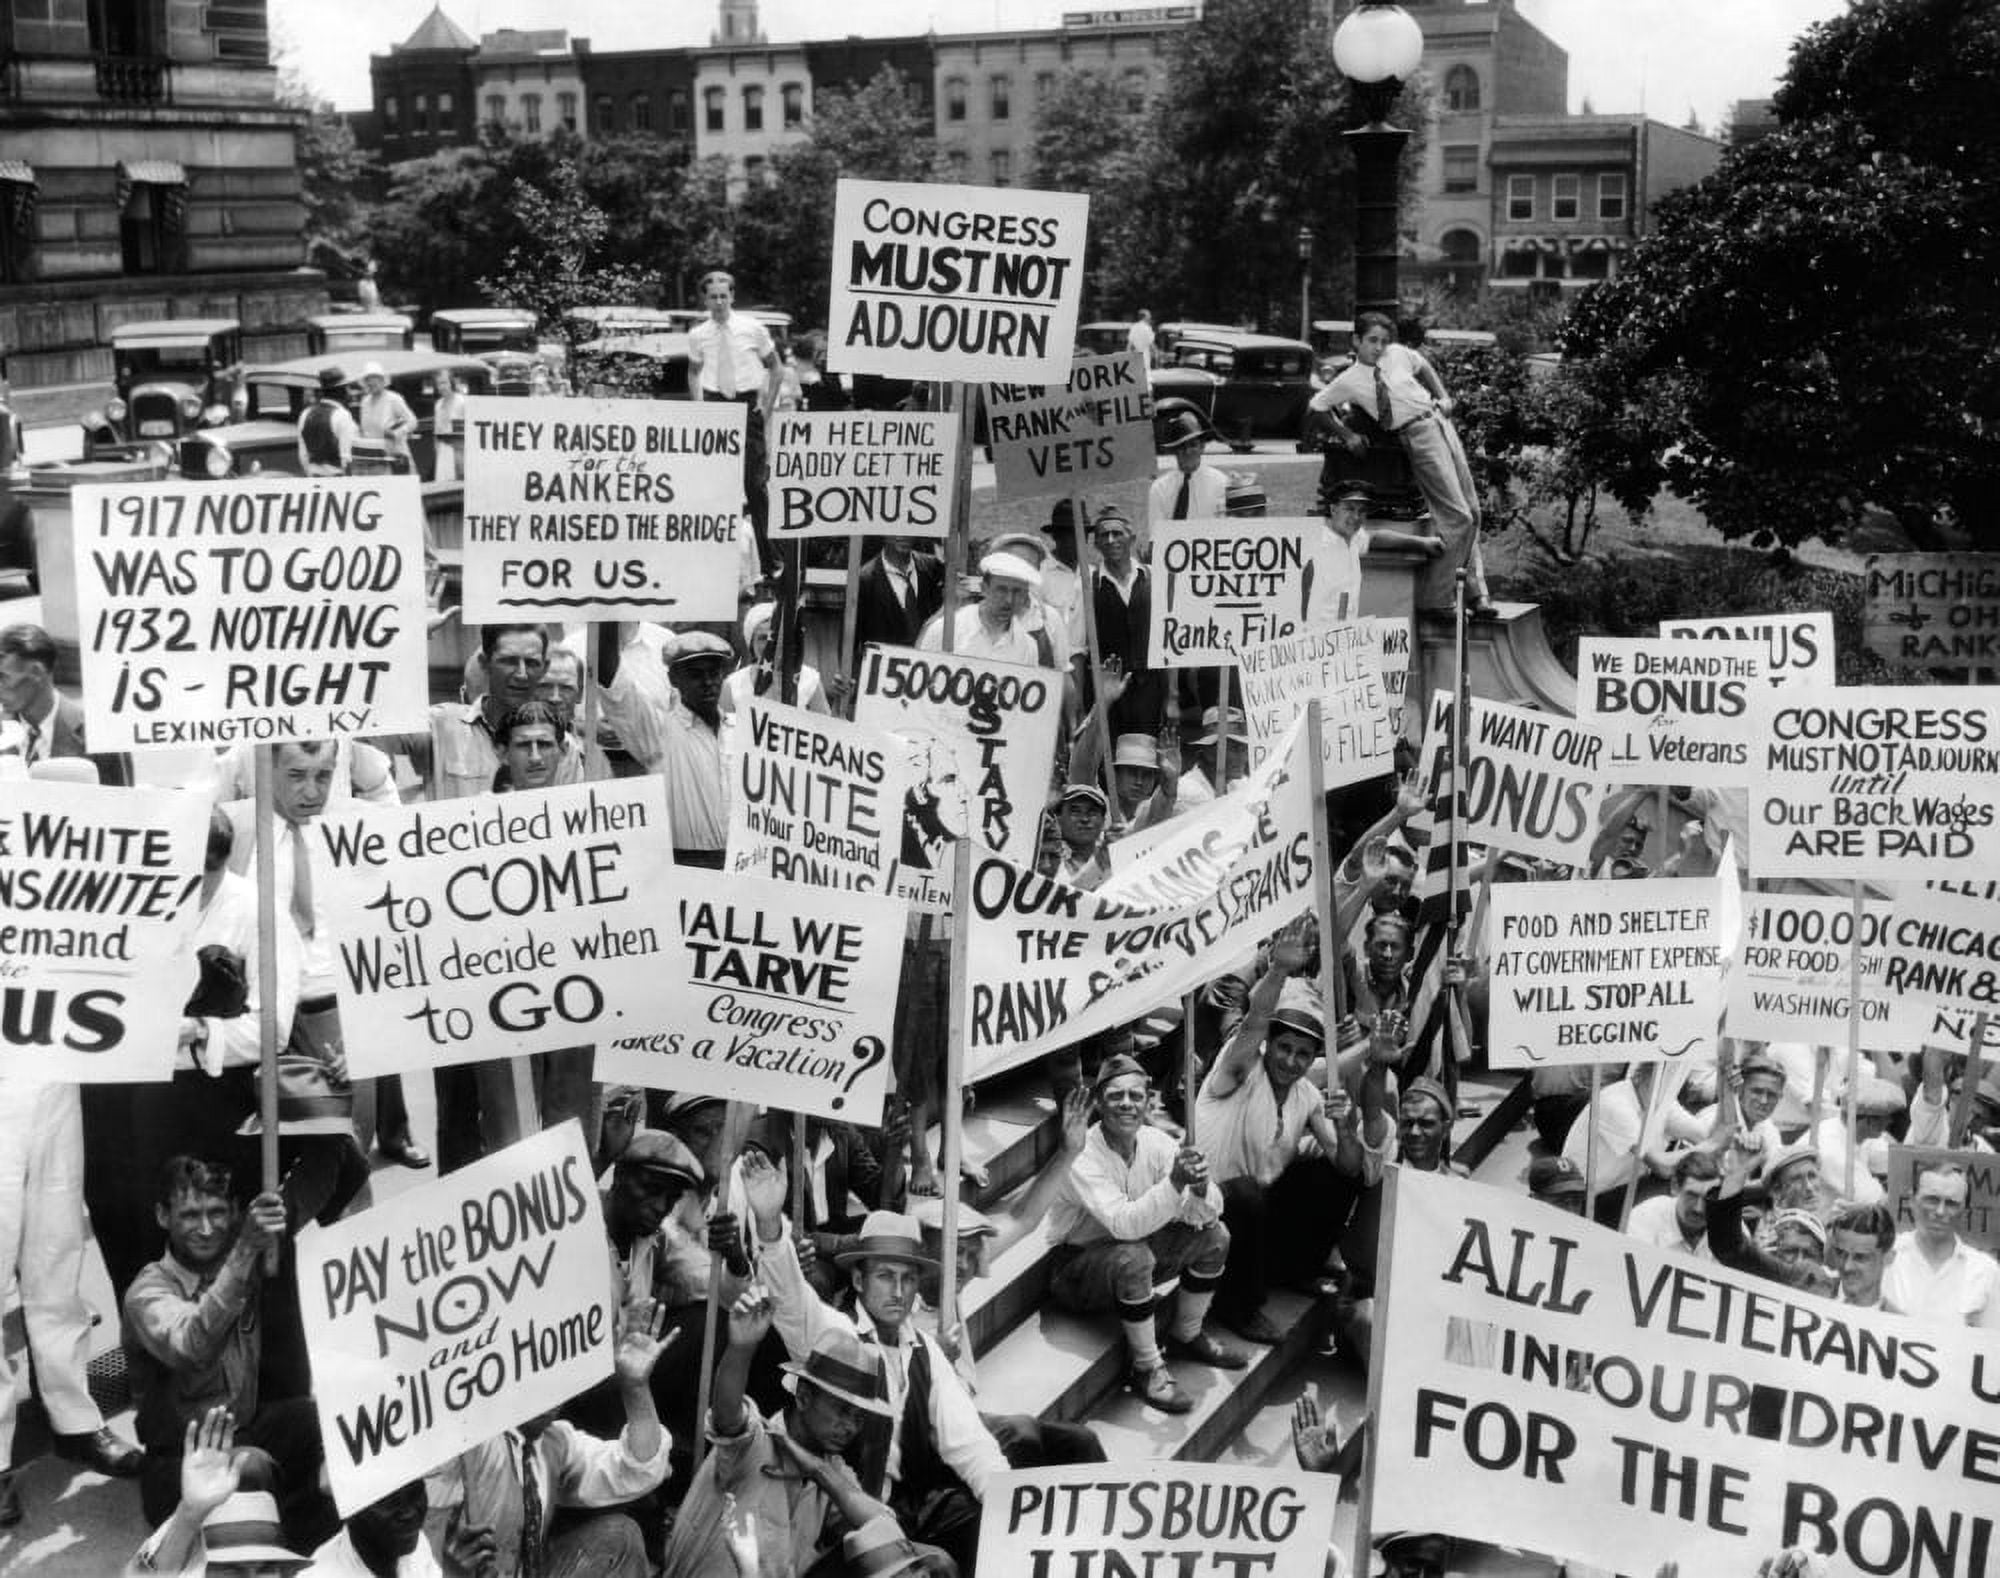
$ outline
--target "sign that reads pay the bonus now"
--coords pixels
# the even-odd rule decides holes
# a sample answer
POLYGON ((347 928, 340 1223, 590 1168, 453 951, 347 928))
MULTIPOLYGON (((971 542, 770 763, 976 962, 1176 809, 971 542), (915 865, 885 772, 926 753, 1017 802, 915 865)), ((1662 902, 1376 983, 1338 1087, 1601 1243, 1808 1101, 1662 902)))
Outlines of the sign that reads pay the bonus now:
POLYGON ((1053 383, 1067 379, 1081 298, 1088 198, 1080 194, 842 179, 836 191, 827 366, 837 372, 976 382, 1018 380, 1053 383))
POLYGON ((1079 358, 1072 365, 1067 386, 990 383, 986 396, 997 491, 1001 498, 1027 498, 1123 482, 1150 481, 1156 472, 1152 400, 1144 355, 1131 352, 1079 358))

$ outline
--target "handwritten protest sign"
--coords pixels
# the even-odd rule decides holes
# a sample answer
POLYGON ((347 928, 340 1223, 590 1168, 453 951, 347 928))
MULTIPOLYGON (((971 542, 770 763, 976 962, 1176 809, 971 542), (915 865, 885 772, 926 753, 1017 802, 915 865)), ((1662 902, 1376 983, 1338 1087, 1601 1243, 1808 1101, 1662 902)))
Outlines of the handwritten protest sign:
POLYGON ((1721 1012, 1724 966, 1722 884, 1735 882, 1733 870, 1722 877, 1498 884, 1491 889, 1489 918, 1490 1002, 1489 1057, 1495 1067, 1528 1067, 1627 1060, 1690 1063, 1712 1056, 1721 1012))
POLYGON ((1256 1574, 1263 1578, 1322 1578, 1336 1513, 1329 1480, 1295 1469, 1166 1460, 1124 1470, 1101 1463, 1006 1472, 992 1478, 980 1527, 978 1565, 988 1572, 1047 1578, 1108 1578, 1112 1574, 1256 1574))
POLYGON ((1312 542, 1325 529, 1319 520, 1228 517, 1157 522, 1153 528, 1153 589, 1148 650, 1160 667, 1205 667, 1232 663, 1239 649, 1295 634, 1306 625, 1312 588, 1312 542))
POLYGON ((338 1510, 347 1516, 479 1442, 565 1402, 611 1373, 616 1332, 601 1207, 580 1125, 572 1120, 328 1227, 310 1227, 298 1237, 298 1289, 328 1476, 338 1510))
POLYGON ((237 482, 76 488, 74 540, 86 730, 95 750, 301 740, 422 729, 427 716, 424 521, 419 484, 411 477, 259 478, 237 482))
POLYGON ((1041 818, 1053 761, 1062 700, 1061 676, 1055 672, 987 660, 870 646, 863 659, 856 722, 897 735, 905 742, 910 784, 902 827, 898 891, 922 908, 939 911, 951 907, 951 840, 968 835, 1015 863, 1032 864, 1039 847, 1041 818))
POLYGON ((1916 1226, 1916 1171, 1919 1166, 1941 1165, 1957 1168, 1965 1174, 1968 1204, 1953 1226, 1962 1238, 1986 1253, 2000 1252, 2000 1155, 1946 1147, 1891 1144, 1888 1153, 1889 1163, 1885 1186, 1886 1201, 1896 1213, 1899 1231, 1910 1231, 1916 1226))
POLYGON ((1141 860, 1089 893, 988 851, 976 853, 965 945, 970 951, 966 1028, 969 1078, 986 1078, 1055 1048, 1125 1022, 1199 984, 1293 916, 1309 911, 1314 895, 1309 772, 1302 719, 1283 744, 1239 789, 1173 822, 1175 836, 1162 838, 1141 860))
POLYGON ((885 412, 782 412, 773 419, 769 487, 769 531, 773 542, 872 533, 920 538, 946 537, 957 472, 957 413, 885 412))
POLYGON ((1412 632, 1410 621, 1403 617, 1369 616, 1359 622, 1372 631, 1377 642, 1384 698, 1392 736, 1402 739, 1406 731, 1406 702, 1411 666, 1412 632))
POLYGON ((1237 657, 1253 765, 1263 760, 1276 748, 1312 699, 1319 699, 1325 787, 1338 787, 1392 771, 1395 739, 1381 687, 1380 641, 1375 630, 1363 624, 1325 623, 1308 626, 1297 635, 1241 648, 1237 657))
POLYGON ((1613 781, 1648 782, 1667 776, 1677 783, 1722 787, 1746 784, 1753 736, 1749 702, 1753 689, 1765 689, 1765 646, 1762 642, 1611 639, 1585 636, 1579 642, 1577 720, 1600 729, 1608 743, 1607 774, 1613 781))
POLYGON ((1508 1191, 1405 1167, 1395 1172, 1390 1284, 1375 1332, 1381 1379, 1373 1525, 1436 1530, 1638 1574, 1675 1561, 1683 1573, 1755 1572, 1758 1562, 1794 1544, 1829 1553, 1833 1572, 1921 1572, 1928 1578, 1978 1578, 2000 1546, 1991 1417, 2000 1396, 2000 1353, 1989 1334, 1860 1309, 1636 1241, 1508 1191))
POLYGON ((1765 643, 1764 671, 1771 685, 1832 685, 1836 683, 1834 634, 1831 613, 1824 612, 1729 616, 1659 622, 1659 636, 1667 639, 1765 643))
POLYGON ((1882 944, 1884 988, 1893 995, 1973 1011, 2000 1011, 2000 883, 1933 882, 1899 884, 1882 944))
MULTIPOLYGON (((1470 701, 1463 837, 1510 851, 1570 865, 1586 865, 1595 835, 1607 753, 1603 737, 1589 725, 1476 697, 1470 701)), ((1438 782, 1437 756, 1449 734, 1452 703, 1450 692, 1434 691, 1420 763, 1421 782, 1438 782)))
POLYGON ((827 363, 832 370, 895 377, 979 381, 1021 379, 1052 383, 1067 378, 1084 281, 1083 266, 1088 199, 1079 193, 841 179, 836 187, 827 363))
POLYGON ((1918 687, 1763 688, 1754 705, 1749 837, 1751 870, 1760 878, 1824 876, 1842 879, 1953 880, 1972 868, 2000 868, 2000 688, 1918 687))
POLYGON ((1959 669, 2000 666, 2000 554, 1945 553, 1872 555, 1863 568, 1863 640, 1866 648, 1894 664, 1959 669))
POLYGON ((204 802, 172 790, 99 787, 25 780, 0 787, 0 1078, 81 1083, 152 1082, 171 1078, 178 1032, 199 974, 192 948, 209 817, 204 802))
POLYGON ((993 383, 986 388, 987 414, 998 496, 1004 499, 1027 498, 1125 482, 1150 481, 1156 472, 1152 398, 1144 355, 1131 352, 1074 360, 1066 384, 993 383))
POLYGON ((732 620, 736 614, 747 409, 736 403, 474 397, 466 403, 464 617, 469 621, 525 620, 540 616, 566 620, 666 619, 671 621, 732 620))
POLYGON ((732 871, 752 871, 781 880, 865 892, 892 892, 902 844, 903 816, 908 794, 908 753, 904 743, 886 732, 754 698, 747 704, 743 748, 735 764, 735 790, 729 803, 728 866, 732 871))
MULTIPOLYGON (((1745 916, 1743 946, 1728 979, 1724 1029, 1732 1036, 1750 1040, 1842 1045, 1848 1042, 1855 929, 1852 901, 1836 897, 1752 892, 1744 894, 1745 916)), ((1880 950, 1892 908, 1887 900, 1868 900, 1863 907, 1860 939, 1863 976, 1861 1045, 1874 1050, 1907 1051, 1916 1048, 1917 1018, 1884 990, 1884 956, 1880 950)))

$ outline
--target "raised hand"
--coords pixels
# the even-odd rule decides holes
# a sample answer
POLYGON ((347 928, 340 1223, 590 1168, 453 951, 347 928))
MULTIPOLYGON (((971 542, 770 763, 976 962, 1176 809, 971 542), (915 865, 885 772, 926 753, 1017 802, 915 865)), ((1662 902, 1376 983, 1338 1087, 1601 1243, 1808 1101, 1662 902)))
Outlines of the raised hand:
POLYGON ((1339 1457, 1339 1447, 1333 1428, 1323 1422, 1317 1402, 1310 1393, 1304 1393, 1296 1401, 1292 1416, 1292 1438, 1296 1460, 1303 1470, 1316 1473, 1332 1473, 1339 1457))
POLYGON ((228 1408, 219 1404, 207 1410, 198 1420, 191 1421, 186 1428, 180 1475, 180 1503, 197 1520, 206 1516, 238 1489, 240 1476, 232 1451, 234 1420, 228 1408))
POLYGON ((760 1553, 756 1523, 749 1510, 741 1506, 733 1494, 725 1493, 722 1523, 724 1542, 738 1578, 758 1578, 760 1571, 760 1553))
POLYGON ((1300 916, 1282 928, 1273 937, 1270 946, 1269 964, 1272 969, 1288 976, 1297 974, 1304 969, 1317 942, 1316 926, 1311 916, 1300 916))
POLYGON ((1065 1096, 1062 1112, 1062 1147, 1065 1154, 1073 1157, 1082 1153, 1086 1144, 1092 1112, 1091 1095, 1080 1085, 1071 1089, 1065 1096))
POLYGON ((774 1302, 769 1290, 760 1284, 754 1283, 730 1305, 727 1315, 728 1341, 732 1347, 754 1348, 770 1330, 774 1321, 774 1302))
POLYGON ((644 1389, 659 1358, 681 1336, 678 1330, 661 1339, 666 1313, 664 1307, 653 1299, 640 1299, 621 1311, 614 1363, 615 1374, 620 1386, 644 1389))
POLYGON ((760 1238, 775 1238, 779 1234, 785 1201, 785 1183, 782 1174, 761 1151, 746 1150, 739 1161, 745 1199, 760 1238))

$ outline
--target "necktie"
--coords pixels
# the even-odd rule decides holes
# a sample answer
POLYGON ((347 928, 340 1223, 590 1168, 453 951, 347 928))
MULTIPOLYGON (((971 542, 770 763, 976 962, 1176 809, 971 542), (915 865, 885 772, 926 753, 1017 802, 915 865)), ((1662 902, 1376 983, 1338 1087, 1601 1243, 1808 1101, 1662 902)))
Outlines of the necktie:
POLYGON ((719 394, 725 399, 735 399, 737 391, 732 343, 726 326, 717 325, 716 341, 718 359, 717 370, 717 386, 719 394))
POLYGON ((1185 520, 1189 517, 1190 488, 1192 473, 1183 473, 1177 494, 1172 516, 1176 520, 1185 520))
POLYGON ((536 1454, 534 1441, 524 1437, 522 1444, 521 1473, 522 1497, 522 1519, 517 1571, 520 1578, 542 1578, 544 1564, 542 1504, 536 1480, 536 1454))
POLYGON ((906 572, 890 568, 889 573, 891 584, 900 606, 907 612, 910 604, 911 590, 906 572))
POLYGON ((301 935, 309 939, 314 935, 315 925, 311 868, 306 829, 302 824, 290 824, 293 846, 293 880, 291 896, 291 910, 301 935))
POLYGON ((29 722, 26 729, 26 740, 23 756, 24 765, 32 765, 40 756, 41 729, 37 723, 29 722))
POLYGON ((1384 372, 1379 363, 1373 367, 1376 413, 1378 422, 1385 432, 1393 431, 1392 409, 1384 372))

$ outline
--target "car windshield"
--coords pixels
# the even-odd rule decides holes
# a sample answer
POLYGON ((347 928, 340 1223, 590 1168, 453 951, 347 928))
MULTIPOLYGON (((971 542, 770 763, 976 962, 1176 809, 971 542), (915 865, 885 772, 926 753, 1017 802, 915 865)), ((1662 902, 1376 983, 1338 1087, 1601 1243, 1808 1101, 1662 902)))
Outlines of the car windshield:
POLYGON ((121 352, 122 359, 128 363, 137 377, 143 378, 166 373, 180 375, 204 373, 210 364, 211 354, 209 342, 197 341, 179 345, 135 347, 121 352))
POLYGON ((304 392, 282 384, 267 384, 253 382, 247 387, 245 417, 284 420, 292 418, 295 399, 301 407, 305 402, 304 392))

